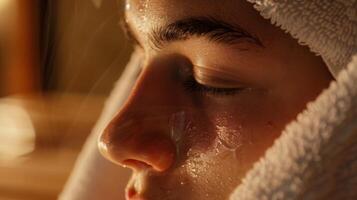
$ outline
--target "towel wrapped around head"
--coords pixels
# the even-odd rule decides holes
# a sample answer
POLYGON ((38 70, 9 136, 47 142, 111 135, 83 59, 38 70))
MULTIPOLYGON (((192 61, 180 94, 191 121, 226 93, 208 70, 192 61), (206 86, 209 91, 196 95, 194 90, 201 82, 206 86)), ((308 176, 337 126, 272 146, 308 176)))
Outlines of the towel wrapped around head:
POLYGON ((300 114, 297 120, 289 124, 274 144, 249 172, 231 196, 231 200, 280 199, 357 199, 357 84, 357 25, 357 0, 339 0, 335 1, 323 0, 296 1, 292 0, 285 1, 261 0, 249 0, 255 4, 255 8, 265 17, 271 19, 272 23, 279 26, 298 39, 300 43, 308 45, 313 52, 320 54, 329 67, 336 79, 327 90, 322 93, 316 101, 309 104, 307 109, 300 114))

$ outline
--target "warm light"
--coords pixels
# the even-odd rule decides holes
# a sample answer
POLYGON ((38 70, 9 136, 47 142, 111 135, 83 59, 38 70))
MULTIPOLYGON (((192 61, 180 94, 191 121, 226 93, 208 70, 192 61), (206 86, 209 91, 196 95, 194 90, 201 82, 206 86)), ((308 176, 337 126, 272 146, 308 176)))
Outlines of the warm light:
POLYGON ((5 8, 7 7, 5 6, 8 6, 11 0, 0 0, 0 9, 5 8))
POLYGON ((12 22, 12 20, 14 12, 14 1, 10 0, 0 0, 0 11, 1 15, 0 20, 0 34, 6 30, 8 25, 12 22))
POLYGON ((21 107, 14 105, 4 103, 0 102, 0 161, 9 161, 18 158, 23 155, 32 152, 34 149, 35 135, 35 131, 32 122, 28 113, 21 107))

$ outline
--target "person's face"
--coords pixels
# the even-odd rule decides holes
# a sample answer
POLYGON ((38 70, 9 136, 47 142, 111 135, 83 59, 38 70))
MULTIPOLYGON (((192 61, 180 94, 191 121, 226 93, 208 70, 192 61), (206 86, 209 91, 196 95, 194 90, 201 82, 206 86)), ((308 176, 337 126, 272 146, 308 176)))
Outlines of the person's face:
POLYGON ((328 84, 332 78, 323 62, 305 47, 301 46, 290 36, 261 17, 252 5, 242 0, 128 0, 126 6, 126 24, 138 44, 137 48, 142 52, 142 70, 127 102, 107 127, 100 139, 100 149, 107 158, 120 165, 132 168, 134 172, 127 189, 127 196, 131 199, 167 200, 172 199, 226 199, 235 187, 239 184, 246 173, 280 134, 285 125, 296 117, 304 108, 307 102, 313 100, 328 84))

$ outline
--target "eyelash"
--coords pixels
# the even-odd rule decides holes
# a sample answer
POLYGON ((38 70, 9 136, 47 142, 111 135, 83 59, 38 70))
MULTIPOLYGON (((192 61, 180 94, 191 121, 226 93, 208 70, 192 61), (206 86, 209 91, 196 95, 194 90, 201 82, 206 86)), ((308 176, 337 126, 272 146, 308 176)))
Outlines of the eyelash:
POLYGON ((193 76, 191 76, 185 80, 184 83, 184 87, 187 91, 191 92, 195 92, 203 94, 210 94, 218 96, 231 96, 243 91, 245 89, 243 88, 220 88, 212 87, 200 84, 196 80, 193 76))

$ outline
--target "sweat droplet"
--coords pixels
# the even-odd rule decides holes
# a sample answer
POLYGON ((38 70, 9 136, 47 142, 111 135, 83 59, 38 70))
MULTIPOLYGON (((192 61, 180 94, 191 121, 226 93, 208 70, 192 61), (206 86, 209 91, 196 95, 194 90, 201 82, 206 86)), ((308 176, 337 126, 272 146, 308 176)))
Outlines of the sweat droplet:
POLYGON ((241 146, 242 142, 242 136, 241 132, 242 128, 240 125, 236 126, 236 119, 233 114, 226 112, 224 112, 214 120, 215 127, 217 135, 217 140, 218 146, 216 146, 220 149, 225 149, 230 151, 234 151, 241 146))
POLYGON ((219 141, 225 149, 232 151, 234 151, 241 146, 241 135, 239 131, 240 130, 236 130, 230 129, 225 126, 217 126, 218 139, 219 141))

